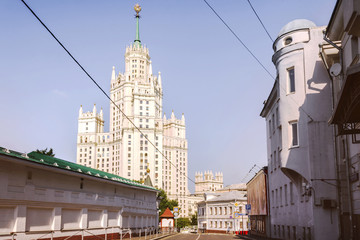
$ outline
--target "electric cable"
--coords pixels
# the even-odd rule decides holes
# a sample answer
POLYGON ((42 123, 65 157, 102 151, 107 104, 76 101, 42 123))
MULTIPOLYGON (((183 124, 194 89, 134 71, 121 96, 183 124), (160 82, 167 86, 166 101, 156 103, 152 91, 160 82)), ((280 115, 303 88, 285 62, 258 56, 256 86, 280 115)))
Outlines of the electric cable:
POLYGON ((254 54, 245 44, 230 27, 222 18, 209 3, 205 0, 203 0, 207 5, 214 13, 222 22, 235 37, 243 46, 251 55, 259 64, 271 77, 273 79, 275 79, 273 75, 270 72, 260 61, 254 54))
MULTIPOLYGON (((215 10, 206 0, 203 0, 207 5, 222 22, 228 29, 236 38, 243 46, 253 57, 270 76, 275 80, 276 80, 272 75, 265 67, 260 61, 252 52, 237 35, 230 27, 215 10)), ((291 96, 289 96, 292 101, 294 101, 294 102, 309 118, 309 119, 313 121, 313 119, 291 96)), ((280 86, 286 94, 286 90, 279 84, 280 86)))
POLYGON ((259 16, 254 8, 251 3, 250 0, 247 0, 254 13, 258 19, 262 26, 272 42, 274 42, 274 41, 267 30, 265 26, 261 20, 259 16))
POLYGON ((134 123, 120 108, 110 97, 84 68, 75 58, 60 41, 52 32, 43 22, 27 4, 24 0, 21 0, 23 3, 28 9, 36 18, 41 24, 51 35, 57 42, 67 53, 73 60, 82 70, 92 81, 99 89, 116 107, 122 114, 134 127, 138 132, 142 134, 149 143, 172 165, 189 180, 195 184, 195 182, 178 168, 178 167, 167 158, 164 153, 157 148, 154 143, 151 142, 146 135, 142 132, 140 128, 137 127, 134 123))

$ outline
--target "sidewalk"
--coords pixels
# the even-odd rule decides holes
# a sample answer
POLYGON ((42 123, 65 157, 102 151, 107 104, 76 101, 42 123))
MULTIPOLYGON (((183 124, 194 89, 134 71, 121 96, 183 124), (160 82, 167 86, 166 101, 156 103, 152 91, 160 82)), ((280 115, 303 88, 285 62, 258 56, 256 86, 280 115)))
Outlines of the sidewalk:
MULTIPOLYGON (((173 233, 154 234, 152 235, 137 237, 132 237, 131 236, 131 240, 155 240, 162 239, 169 236, 173 235, 178 234, 177 232, 173 232, 173 233)), ((127 240, 130 239, 128 236, 127 238, 123 238, 123 240, 127 240)))

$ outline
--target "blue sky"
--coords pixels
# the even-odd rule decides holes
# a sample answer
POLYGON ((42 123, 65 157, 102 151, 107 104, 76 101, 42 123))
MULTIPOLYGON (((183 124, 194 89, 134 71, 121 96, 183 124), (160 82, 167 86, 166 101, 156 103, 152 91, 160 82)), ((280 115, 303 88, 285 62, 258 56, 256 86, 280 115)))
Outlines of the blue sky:
MULTIPOLYGON (((82 0, 77 1, 63 0, 27 0, 30 6, 105 90, 109 91, 112 66, 118 71, 124 72, 124 49, 135 39, 135 23, 133 7, 137 2, 142 6, 140 28, 140 40, 149 48, 154 72, 161 71, 164 91, 164 111, 168 116, 173 109, 177 117, 185 113, 189 146, 189 177, 194 178, 195 171, 211 170, 224 172, 224 185, 238 183, 255 163, 260 166, 266 165, 266 142, 265 123, 259 114, 273 84, 273 80, 258 64, 204 3, 200 0, 162 0, 130 1, 108 0, 104 1, 82 0)), ((0 55, 0 146, 23 152, 52 147, 58 157, 75 162, 78 111, 81 103, 86 111, 91 110, 94 103, 104 108, 105 128, 107 132, 109 120, 109 102, 36 20, 19 0, 1 0, 0 5, 0 55)), ((207 0, 272 74, 276 75, 271 59, 273 53, 272 43, 256 18, 246 0, 207 0)), ((299 18, 309 19, 319 26, 328 24, 336 0, 299 1, 279 0, 251 0, 254 6, 274 40, 279 31, 286 23, 299 18)), ((194 187, 189 181, 189 187, 192 191, 194 187)))

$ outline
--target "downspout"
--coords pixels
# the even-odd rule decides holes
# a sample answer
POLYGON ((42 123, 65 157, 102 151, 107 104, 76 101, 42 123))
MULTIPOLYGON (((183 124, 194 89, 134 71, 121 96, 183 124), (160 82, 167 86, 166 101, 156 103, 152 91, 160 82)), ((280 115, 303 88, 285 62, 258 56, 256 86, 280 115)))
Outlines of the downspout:
POLYGON ((349 209, 350 213, 349 218, 351 228, 350 233, 350 240, 354 239, 353 238, 353 231, 354 229, 352 217, 353 215, 352 197, 351 189, 349 172, 350 166, 349 152, 348 139, 346 135, 345 139, 346 149, 346 169, 347 183, 349 199, 349 209))
MULTIPOLYGON (((350 183, 349 168, 350 168, 349 159, 348 154, 349 156, 349 151, 347 137, 345 137, 346 151, 346 157, 345 155, 346 163, 346 179, 348 194, 349 214, 349 221, 351 229, 350 230, 350 240, 354 239, 353 238, 353 222, 352 217, 353 213, 352 200, 352 196, 350 187, 350 183)), ((324 33, 324 40, 335 48, 339 50, 339 54, 341 69, 340 78, 342 82, 343 80, 343 52, 342 48, 338 46, 333 42, 329 39, 326 36, 325 31, 324 33)), ((335 147, 336 145, 336 140, 337 136, 335 135, 334 137, 335 147)), ((340 180, 338 177, 338 183, 340 189, 340 180)), ((333 109, 334 107, 334 98, 333 100, 333 109)), ((333 94, 335 93, 333 88, 333 94)), ((335 149, 336 153, 338 152, 335 149)), ((336 131, 334 131, 335 133, 336 134, 336 131)), ((335 130, 335 125, 334 128, 335 130)))
MULTIPOLYGON (((268 169, 267 169, 266 173, 265 177, 266 175, 266 187, 267 195, 266 193, 267 203, 267 208, 268 216, 267 214, 268 219, 268 223, 266 227, 267 228, 269 229, 269 232, 270 236, 269 234, 270 240, 272 236, 271 225, 270 208, 270 203, 269 199, 270 201, 269 194, 270 194, 269 189, 269 178, 268 169)), ((265 174, 265 171, 264 172, 265 174)))
MULTIPOLYGON (((332 126, 333 138, 333 149, 335 161, 334 162, 336 172, 336 176, 337 182, 336 180, 337 198, 337 202, 339 203, 339 207, 337 212, 338 216, 338 228, 340 239, 343 239, 342 232, 342 230, 344 227, 341 220, 342 204, 341 191, 340 180, 339 159, 338 154, 338 150, 336 146, 336 141, 337 135, 336 128, 333 124, 332 126)), ((329 72, 330 67, 328 65, 326 61, 322 50, 320 50, 320 55, 324 64, 326 69, 328 69, 328 73, 330 81, 330 85, 332 96, 332 112, 334 111, 335 107, 335 96, 334 83, 332 77, 329 72)), ((324 39, 326 38, 324 34, 324 39)))

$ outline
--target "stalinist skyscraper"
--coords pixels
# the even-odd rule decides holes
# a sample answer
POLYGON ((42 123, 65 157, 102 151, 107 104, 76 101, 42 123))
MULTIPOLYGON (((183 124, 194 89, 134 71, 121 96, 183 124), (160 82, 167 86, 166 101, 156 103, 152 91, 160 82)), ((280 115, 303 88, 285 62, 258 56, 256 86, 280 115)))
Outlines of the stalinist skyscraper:
POLYGON ((112 70, 110 96, 120 110, 110 101, 110 126, 109 132, 104 132, 104 121, 102 109, 98 114, 95 104, 92 112, 84 112, 80 106, 78 125, 77 152, 77 163, 108 172, 130 179, 144 181, 145 175, 149 173, 154 186, 164 189, 171 199, 178 199, 182 212, 182 216, 187 216, 186 197, 189 193, 187 179, 184 175, 188 170, 186 130, 184 114, 180 120, 176 118, 173 111, 168 120, 162 110, 162 102, 163 94, 161 73, 153 74, 152 66, 149 54, 149 49, 144 46, 140 40, 139 21, 141 8, 137 3, 135 7, 136 15, 136 36, 134 42, 125 49, 125 72, 116 74, 114 66, 112 70), (142 135, 121 112, 122 111, 143 133, 142 135), (171 163, 164 159, 160 152, 163 152, 171 163), (152 146, 149 141, 156 145, 159 151, 152 146))

